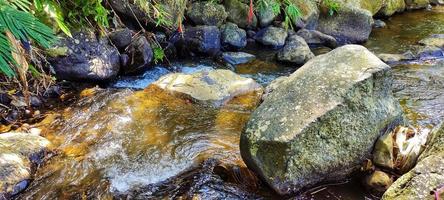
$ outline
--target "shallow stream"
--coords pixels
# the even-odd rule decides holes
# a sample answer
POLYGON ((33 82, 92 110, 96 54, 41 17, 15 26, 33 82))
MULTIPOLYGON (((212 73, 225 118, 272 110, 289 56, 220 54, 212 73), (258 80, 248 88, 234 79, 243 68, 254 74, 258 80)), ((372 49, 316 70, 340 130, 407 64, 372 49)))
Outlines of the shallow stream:
MULTIPOLYGON (((196 60, 173 63, 171 67, 158 66, 137 77, 123 77, 106 89, 96 89, 84 91, 83 98, 67 109, 54 111, 53 115, 41 123, 44 136, 51 140, 58 149, 58 153, 46 164, 37 171, 37 177, 26 191, 17 198, 23 199, 98 199, 129 198, 142 199, 181 198, 222 199, 257 198, 274 199, 278 198, 270 189, 263 185, 245 166, 240 156, 238 144, 241 131, 250 114, 258 104, 257 94, 249 94, 236 98, 219 108, 162 92, 158 87, 147 86, 161 76, 173 71, 188 73, 210 68, 221 68, 230 69, 243 76, 250 77, 265 86, 277 77, 291 74, 296 69, 271 62, 263 55, 259 59, 247 64, 232 67, 206 60, 196 60)), ((444 116, 444 62, 434 61, 394 66, 395 94, 400 100, 410 120, 422 126, 430 126, 438 124, 444 116)), ((444 33, 444 7, 437 7, 430 11, 422 10, 397 15, 386 21, 388 27, 374 30, 369 41, 364 45, 376 53, 402 53, 422 38, 435 33, 444 33)), ((359 182, 352 181, 344 184, 314 188, 296 199, 376 199, 365 191, 359 182)))

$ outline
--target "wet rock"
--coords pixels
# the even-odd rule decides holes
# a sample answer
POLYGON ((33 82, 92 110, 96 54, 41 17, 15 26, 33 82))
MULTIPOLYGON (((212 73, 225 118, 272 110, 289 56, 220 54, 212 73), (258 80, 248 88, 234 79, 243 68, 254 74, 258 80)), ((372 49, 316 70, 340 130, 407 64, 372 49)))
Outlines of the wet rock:
POLYGON ((288 37, 287 41, 284 47, 278 52, 277 56, 277 60, 279 61, 292 63, 297 65, 301 65, 306 63, 306 62, 314 57, 314 55, 311 51, 309 47, 303 38, 297 35, 293 35, 293 36, 288 37))
POLYGON ((398 12, 402 12, 404 11, 406 7, 405 0, 385 0, 383 6, 379 11, 377 15, 380 16, 387 17, 392 15, 398 12))
POLYGON ((240 27, 245 29, 251 27, 256 27, 257 25, 257 18, 253 13, 253 17, 250 24, 249 20, 248 22, 249 10, 249 5, 245 4, 238 0, 224 0, 224 5, 226 10, 228 14, 228 16, 227 20, 236 24, 240 27))
POLYGON ((237 65, 247 63, 255 59, 256 57, 257 56, 248 53, 242 52, 224 52, 222 55, 222 59, 223 57, 224 61, 232 65, 237 65))
POLYGON ((417 129, 412 127, 405 127, 399 126, 392 132, 387 133, 380 137, 376 143, 373 152, 373 161, 375 165, 401 173, 404 173, 408 171, 413 168, 416 163, 417 159, 424 149, 430 130, 425 128, 421 129, 417 129))
POLYGON ((182 54, 186 55, 190 53, 200 54, 207 55, 213 55, 217 54, 220 50, 221 46, 220 40, 221 36, 219 29, 215 26, 198 26, 194 27, 189 27, 185 32, 183 37, 180 41, 178 45, 179 50, 182 54))
POLYGON ((337 46, 337 42, 335 38, 331 36, 324 34, 318 31, 314 30, 300 29, 296 34, 304 39, 308 45, 320 46, 324 46, 332 48, 336 48, 337 46))
POLYGON ((339 13, 332 16, 326 15, 321 15, 319 19, 319 23, 317 27, 317 30, 328 35, 335 37, 337 41, 341 44, 354 43, 362 43, 366 41, 371 33, 372 27, 373 22, 372 13, 367 10, 355 7, 349 6, 345 6, 341 8, 339 13))
POLYGON ((126 55, 128 55, 128 61, 127 61, 125 66, 123 66, 121 70, 126 74, 132 74, 141 72, 149 68, 150 64, 153 59, 153 52, 149 42, 148 41, 144 36, 137 36, 131 43, 128 47, 126 51, 126 55))
POLYGON ((218 4, 214 2, 207 1, 205 2, 196 2, 192 4, 187 13, 188 17, 197 25, 201 25, 218 26, 222 25, 223 23, 226 19, 228 15, 223 5, 218 4))
MULTIPOLYGON (((388 200, 402 199, 411 200, 418 199, 435 200, 435 192, 441 189, 444 182, 444 129, 442 125, 439 125, 431 134, 432 138, 424 151, 419 158, 416 166, 409 172, 400 177, 386 192, 381 199, 388 200)), ((443 198, 444 194, 441 193, 436 196, 443 198)))
POLYGON ((393 184, 393 180, 390 175, 382 171, 376 170, 371 174, 366 176, 364 182, 365 186, 372 191, 378 193, 383 193, 393 184))
POLYGON ((129 45, 131 43, 132 39, 132 32, 127 28, 123 28, 125 29, 121 29, 110 32, 108 35, 113 45, 114 45, 119 49, 123 49, 129 45))
POLYGON ((112 79, 117 76, 120 66, 119 51, 109 44, 107 40, 103 39, 97 39, 93 34, 79 32, 74 34, 72 38, 64 38, 57 47, 67 47, 68 49, 65 55, 60 55, 48 58, 49 61, 54 69, 56 78, 60 80, 81 81, 81 80, 92 81, 103 81, 112 79))
POLYGON ((439 48, 444 49, 444 34, 434 34, 424 39, 423 38, 420 42, 419 40, 419 44, 426 46, 438 47, 439 48))
POLYGON ((22 191, 27 187, 28 183, 32 177, 32 166, 34 165, 41 164, 43 157, 50 147, 50 142, 42 137, 25 133, 13 132, 0 134, 0 198, 8 198, 22 191))
POLYGON ((386 23, 384 21, 380 20, 375 20, 373 26, 375 28, 385 28, 386 27, 386 23))
POLYGON ((202 71, 191 74, 176 73, 165 75, 155 82, 153 84, 167 91, 188 95, 197 100, 206 102, 210 102, 216 105, 220 105, 238 95, 257 90, 261 90, 261 86, 252 79, 242 77, 229 70, 211 70, 209 71, 202 71))
POLYGON ((39 97, 35 96, 31 96, 30 99, 30 105, 33 107, 38 107, 42 106, 43 102, 42 101, 39 97))
POLYGON ((428 59, 432 58, 443 57, 444 55, 443 49, 433 46, 426 46, 424 47, 418 47, 418 49, 416 49, 416 57, 420 58, 421 59, 428 59))
POLYGON ((282 82, 264 101, 252 115, 241 136, 241 154, 248 167, 252 169, 279 194, 290 194, 322 182, 337 181, 345 178, 358 169, 364 160, 370 156, 374 143, 383 131, 398 123, 402 116, 402 111, 398 101, 393 97, 391 88, 392 80, 390 67, 381 61, 364 47, 356 45, 348 45, 336 49, 326 54, 315 57, 282 82))
POLYGON ((8 105, 12 100, 10 96, 6 93, 0 93, 0 103, 4 105, 8 105))
POLYGON ((269 46, 273 48, 280 48, 284 46, 288 33, 285 29, 276 27, 269 26, 269 27, 260 30, 255 36, 256 41, 266 46, 269 46))
POLYGON ((429 5, 430 1, 431 0, 405 0, 406 8, 411 10, 412 9, 420 9, 425 8, 429 5))
POLYGON ((246 32, 245 30, 239 28, 236 24, 232 23, 227 23, 221 27, 221 44, 224 49, 229 49, 227 50, 233 49, 235 50, 243 48, 247 45, 247 41, 246 32))
POLYGON ((378 58, 379 58, 383 61, 389 64, 396 63, 396 62, 412 60, 416 59, 416 56, 410 51, 407 52, 403 54, 378 54, 378 58))

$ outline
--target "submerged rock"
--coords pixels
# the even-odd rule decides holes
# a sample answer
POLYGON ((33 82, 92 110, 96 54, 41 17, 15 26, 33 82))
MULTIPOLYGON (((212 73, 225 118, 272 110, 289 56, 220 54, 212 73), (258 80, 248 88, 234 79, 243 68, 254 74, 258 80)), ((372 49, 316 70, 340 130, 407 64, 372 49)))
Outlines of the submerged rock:
POLYGON ((345 178, 358 169, 362 162, 369 157, 374 144, 381 132, 398 123, 402 118, 402 111, 398 102, 392 95, 392 80, 390 68, 364 47, 355 45, 346 45, 311 60, 283 81, 264 101, 252 115, 241 137, 241 154, 248 166, 252 169, 279 194, 289 194, 294 193, 322 182, 337 181, 345 178))
POLYGON ((383 61, 389 64, 396 63, 396 62, 412 60, 416 59, 416 56, 410 51, 409 51, 402 54, 378 54, 378 58, 379 58, 383 61))
POLYGON ((442 189, 444 181, 444 128, 441 124, 431 134, 432 138, 425 150, 418 159, 418 164, 409 172, 400 177, 385 193, 382 198, 384 200, 398 200, 396 199, 414 200, 418 199, 431 200, 439 199, 444 197, 444 193, 442 193, 442 189))
POLYGON ((224 6, 213 2, 205 1, 207 2, 197 2, 193 3, 189 9, 187 14, 190 19, 197 25, 202 25, 219 26, 223 24, 228 15, 225 10, 224 6))
POLYGON ((41 163, 45 155, 45 153, 49 151, 50 146, 50 142, 44 138, 39 136, 25 133, 13 132, 0 134, 0 199, 7 198, 17 194, 25 189, 29 183, 32 177, 32 168, 41 163))
POLYGON ((444 49, 444 34, 434 34, 426 38, 419 41, 419 44, 427 46, 437 47, 443 49, 444 49))
POLYGON ((188 95, 197 100, 207 102, 213 103, 216 105, 220 105, 234 97, 239 95, 258 90, 262 90, 262 87, 252 79, 242 77, 229 70, 213 70, 209 71, 202 71, 191 74, 175 73, 166 75, 162 77, 157 81, 152 83, 162 89, 175 93, 188 95))
POLYGON ((260 30, 255 36, 256 41, 266 46, 269 46, 273 48, 280 48, 284 46, 288 33, 285 29, 276 27, 269 26, 269 27, 260 30))
POLYGON ((224 52, 222 55, 222 57, 225 61, 226 62, 232 65, 237 65, 247 63, 255 59, 256 57, 257 56, 248 53, 242 52, 224 52))
POLYGON ((355 43, 363 43, 368 39, 372 29, 373 20, 372 13, 367 10, 352 6, 345 6, 340 9, 339 13, 332 16, 326 15, 321 15, 317 29, 321 32, 331 36, 335 37, 340 44, 355 43))
POLYGON ((72 38, 64 38, 59 46, 68 48, 66 54, 67 55, 59 55, 55 57, 48 58, 49 61, 54 69, 56 78, 60 80, 81 81, 81 80, 92 81, 102 81, 109 80, 117 76, 120 69, 120 59, 118 50, 112 46, 105 40, 97 39, 93 34, 79 32, 74 34, 72 38))
POLYGON ((235 50, 243 48, 247 45, 247 36, 246 31, 238 27, 236 24, 232 23, 227 23, 221 27, 221 44, 224 49, 228 49, 229 50, 233 49, 235 50))
POLYGON ((314 55, 311 51, 309 47, 303 38, 297 35, 292 35, 294 36, 289 36, 285 45, 278 53, 277 56, 277 60, 279 61, 292 63, 297 65, 301 65, 305 63, 314 57, 314 55))

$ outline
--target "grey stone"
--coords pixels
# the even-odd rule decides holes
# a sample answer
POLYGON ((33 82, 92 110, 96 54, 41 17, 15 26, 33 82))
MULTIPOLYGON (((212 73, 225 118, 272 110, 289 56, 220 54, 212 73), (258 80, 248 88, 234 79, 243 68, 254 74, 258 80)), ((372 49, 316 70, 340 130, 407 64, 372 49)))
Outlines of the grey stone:
POLYGON ((278 52, 277 57, 278 60, 284 62, 288 62, 293 63, 297 65, 301 65, 306 63, 306 62, 314 57, 314 55, 311 51, 308 45, 303 38, 297 35, 293 35, 293 36, 288 37, 287 41, 284 47, 278 52))
POLYGON ((222 57, 225 61, 226 62, 232 65, 237 65, 247 63, 255 59, 256 57, 257 56, 248 53, 242 52, 224 52, 222 55, 222 57))
POLYGON ((269 27, 260 30, 255 36, 256 41, 266 46, 269 46, 273 48, 280 48, 284 46, 288 33, 285 29, 276 27, 269 26, 269 27))
POLYGON ((398 101, 392 95, 392 80, 390 67, 381 61, 364 47, 356 45, 348 45, 336 49, 326 54, 315 57, 283 81, 264 101, 252 115, 241 136, 240 148, 242 156, 249 168, 253 170, 279 194, 291 194, 323 182, 342 180, 349 176, 359 168, 363 161, 369 158, 375 142, 381 133, 402 120, 402 111, 398 101))

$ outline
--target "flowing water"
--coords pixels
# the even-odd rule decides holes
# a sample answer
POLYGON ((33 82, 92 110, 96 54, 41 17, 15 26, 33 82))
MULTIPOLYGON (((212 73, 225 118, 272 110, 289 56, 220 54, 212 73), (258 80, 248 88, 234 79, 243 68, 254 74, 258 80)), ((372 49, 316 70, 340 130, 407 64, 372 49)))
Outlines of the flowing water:
MULTIPOLYGON (((123 77, 106 89, 93 89, 82 92, 82 98, 69 108, 56 111, 40 124, 44 135, 53 142, 58 152, 46 164, 38 169, 36 178, 25 192, 17 198, 22 199, 161 199, 165 198, 236 199, 275 199, 279 198, 247 169, 240 156, 238 144, 240 134, 250 114, 258 104, 260 94, 255 92, 238 96, 220 107, 216 107, 181 96, 169 94, 150 84, 161 76, 171 72, 189 73, 200 70, 218 68, 231 69, 242 76, 250 77, 265 86, 277 77, 291 74, 296 69, 270 62, 270 52, 259 52, 259 59, 250 63, 233 67, 205 60, 174 63, 168 67, 158 66, 140 76, 132 77, 123 77)), ((434 61, 429 63, 394 65, 395 94, 400 100, 412 122, 422 125, 436 125, 444 116, 444 62, 434 61)), ((375 30, 366 46, 376 53, 397 53, 407 51, 409 46, 432 33, 444 33, 444 9, 439 7, 429 11, 417 11, 393 16, 387 23, 387 28, 375 30)), ((345 184, 312 189, 296 199, 374 199, 355 180, 345 184)))

